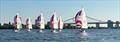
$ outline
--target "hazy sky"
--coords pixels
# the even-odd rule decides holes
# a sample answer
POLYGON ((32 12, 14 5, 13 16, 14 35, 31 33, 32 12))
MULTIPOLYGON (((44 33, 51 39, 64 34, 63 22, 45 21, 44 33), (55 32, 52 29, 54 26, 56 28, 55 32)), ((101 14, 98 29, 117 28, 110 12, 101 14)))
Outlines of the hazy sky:
MULTIPOLYGON (((41 10, 44 15, 45 19, 46 22, 50 20, 50 18, 52 15, 55 9, 57 13, 58 18, 60 15, 63 19, 64 20, 74 17, 75 15, 78 11, 79 10, 83 7, 84 7, 85 11, 87 16, 95 18, 100 20, 107 21, 107 20, 120 21, 120 1, 118 0, 50 0, 52 1, 44 0, 0 0, 0 23, 2 23, 6 22, 6 23, 10 21, 11 22, 13 22, 13 18, 16 14, 17 13, 21 13, 19 14, 22 18, 22 22, 24 23, 27 17, 30 17, 34 25, 34 22, 37 16, 40 15, 41 10)), ((93 21, 89 19, 88 19, 88 21, 93 21)))

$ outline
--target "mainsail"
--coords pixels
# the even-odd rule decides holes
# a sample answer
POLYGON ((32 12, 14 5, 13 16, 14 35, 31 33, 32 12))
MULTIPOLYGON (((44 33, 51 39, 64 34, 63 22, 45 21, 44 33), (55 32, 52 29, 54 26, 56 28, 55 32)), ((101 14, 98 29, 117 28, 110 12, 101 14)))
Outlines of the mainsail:
POLYGON ((21 16, 20 18, 19 13, 16 13, 18 14, 14 17, 14 21, 13 25, 15 28, 15 30, 17 30, 21 28, 21 16))
POLYGON ((57 29, 58 29, 58 23, 56 15, 56 13, 55 11, 50 20, 50 26, 52 30, 57 29))
POLYGON ((81 28, 88 28, 87 24, 86 15, 83 7, 76 15, 75 17, 75 21, 76 27, 81 28))
POLYGON ((30 18, 27 18, 26 22, 26 26, 28 30, 32 29, 32 24, 30 18))
POLYGON ((59 31, 61 31, 63 28, 64 23, 63 22, 61 17, 59 17, 58 24, 59 31))
POLYGON ((39 29, 43 30, 41 29, 45 29, 45 26, 43 14, 41 12, 40 16, 37 17, 36 21, 36 25, 39 29))

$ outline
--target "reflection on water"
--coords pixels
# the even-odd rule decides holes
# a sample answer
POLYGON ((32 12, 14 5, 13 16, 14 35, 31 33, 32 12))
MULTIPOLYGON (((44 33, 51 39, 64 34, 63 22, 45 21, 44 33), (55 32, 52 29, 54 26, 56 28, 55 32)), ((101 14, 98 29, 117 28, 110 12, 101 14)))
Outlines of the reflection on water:
POLYGON ((83 31, 85 32, 80 32, 80 38, 86 38, 88 36, 87 32, 83 31))
POLYGON ((56 33, 51 32, 48 28, 48 30, 46 29, 47 30, 43 30, 43 32, 38 32, 36 29, 32 30, 30 31, 32 32, 29 32, 25 30, 20 30, 20 31, 16 33, 16 32, 13 31, 15 30, 12 30, 8 29, 10 30, 5 29, 1 29, 0 32, 0 42, 120 42, 120 29, 90 29, 86 30, 87 35, 83 36, 81 36, 80 31, 77 29, 65 29, 60 32, 56 33))

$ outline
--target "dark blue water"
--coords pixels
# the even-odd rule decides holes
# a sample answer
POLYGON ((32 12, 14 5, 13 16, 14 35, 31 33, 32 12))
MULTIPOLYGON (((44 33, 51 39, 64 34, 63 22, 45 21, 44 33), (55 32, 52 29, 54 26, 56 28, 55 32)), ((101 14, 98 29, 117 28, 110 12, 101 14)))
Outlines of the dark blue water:
POLYGON ((120 29, 89 29, 85 31, 88 33, 88 36, 86 36, 83 38, 81 38, 80 33, 78 29, 65 29, 61 32, 57 33, 50 32, 50 30, 49 29, 43 30, 45 31, 41 33, 36 31, 38 30, 36 29, 34 29, 30 32, 25 31, 27 30, 21 30, 20 32, 16 33, 11 29, 0 29, 0 42, 120 42, 120 29))

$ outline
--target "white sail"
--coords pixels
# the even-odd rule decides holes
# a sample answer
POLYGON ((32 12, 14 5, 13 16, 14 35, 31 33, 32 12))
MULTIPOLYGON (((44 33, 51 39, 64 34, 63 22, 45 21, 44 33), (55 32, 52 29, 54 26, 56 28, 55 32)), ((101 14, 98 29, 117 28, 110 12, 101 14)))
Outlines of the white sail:
POLYGON ((30 18, 27 18, 26 22, 26 26, 29 32, 32 28, 32 24, 30 18))
POLYGON ((64 23, 63 22, 61 17, 59 17, 58 24, 59 31, 61 31, 63 28, 64 23))
POLYGON ((88 28, 87 24, 86 15, 83 7, 76 15, 75 18, 75 23, 77 27, 84 28, 88 28))
POLYGON ((15 30, 16 33, 19 29, 20 31, 21 25, 21 16, 20 18, 19 13, 17 13, 17 14, 14 18, 13 26, 16 28, 14 28, 15 30))
POLYGON ((44 30, 45 28, 45 26, 43 14, 41 12, 41 15, 37 17, 36 22, 37 27, 40 29, 41 32, 43 28, 44 30))
POLYGON ((58 29, 58 21, 56 16, 56 12, 54 12, 54 14, 52 16, 50 20, 50 26, 53 32, 55 32, 55 29, 58 29))
POLYGON ((21 16, 20 18, 19 13, 17 13, 17 14, 14 18, 14 26, 17 28, 15 29, 20 29, 21 27, 21 16))

